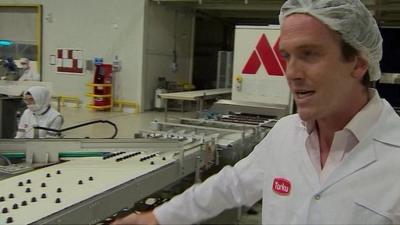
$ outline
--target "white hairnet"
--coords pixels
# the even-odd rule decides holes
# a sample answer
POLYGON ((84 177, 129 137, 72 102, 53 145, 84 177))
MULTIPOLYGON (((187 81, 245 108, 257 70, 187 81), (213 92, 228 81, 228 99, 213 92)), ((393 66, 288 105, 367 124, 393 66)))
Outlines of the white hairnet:
POLYGON ((20 62, 23 63, 29 63, 29 59, 27 58, 20 58, 20 62))
POLYGON ((340 33, 344 41, 359 51, 364 58, 368 61, 368 68, 371 82, 380 79, 381 74, 379 64, 382 57, 382 38, 376 22, 372 15, 360 0, 288 0, 283 4, 279 17, 280 23, 281 25, 285 17, 294 13, 303 13, 308 14, 316 18, 326 25, 331 29, 340 33))
POLYGON ((19 68, 25 68, 29 67, 29 59, 27 58, 20 58, 19 61, 19 63, 17 64, 19 68), (24 67, 23 64, 27 65, 24 67))
POLYGON ((29 92, 34 100, 38 108, 38 112, 41 113, 45 111, 48 107, 50 104, 51 98, 49 90, 47 88, 40 86, 32 86, 25 91, 24 94, 25 95, 29 92))

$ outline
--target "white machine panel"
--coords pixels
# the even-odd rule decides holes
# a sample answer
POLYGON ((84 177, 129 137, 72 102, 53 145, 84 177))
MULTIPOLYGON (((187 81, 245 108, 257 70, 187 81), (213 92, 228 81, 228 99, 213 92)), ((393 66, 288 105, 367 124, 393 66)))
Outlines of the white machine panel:
POLYGON ((113 153, 110 157, 96 158, 81 158, 40 169, 0 181, 0 224, 29 224, 99 194, 115 187, 172 163, 176 161, 172 152, 161 153, 147 152, 138 150, 130 152, 121 152, 113 153))
POLYGON ((285 61, 280 57, 279 50, 279 39, 280 31, 278 26, 236 26, 235 37, 233 74, 232 101, 258 102, 256 103, 272 104, 289 105, 290 101, 290 92, 284 76, 285 61))

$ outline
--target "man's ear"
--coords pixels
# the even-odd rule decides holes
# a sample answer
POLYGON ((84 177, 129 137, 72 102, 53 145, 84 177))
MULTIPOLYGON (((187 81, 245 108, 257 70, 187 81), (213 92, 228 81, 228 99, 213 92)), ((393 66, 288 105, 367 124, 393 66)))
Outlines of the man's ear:
POLYGON ((353 69, 352 76, 360 80, 361 80, 363 76, 364 76, 368 69, 368 61, 363 57, 358 55, 355 59, 356 61, 353 69))

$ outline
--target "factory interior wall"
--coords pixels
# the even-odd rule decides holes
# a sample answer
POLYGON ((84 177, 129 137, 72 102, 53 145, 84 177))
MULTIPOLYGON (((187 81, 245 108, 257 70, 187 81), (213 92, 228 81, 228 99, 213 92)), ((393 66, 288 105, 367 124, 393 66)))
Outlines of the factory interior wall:
POLYGON ((86 84, 92 82, 94 71, 84 70, 84 75, 74 75, 62 73, 56 73, 56 67, 51 65, 49 61, 50 55, 56 54, 56 48, 74 48, 83 50, 83 56, 85 60, 93 60, 94 56, 103 58, 104 62, 110 64, 117 55, 121 63, 121 71, 116 73, 113 79, 114 83, 114 99, 121 99, 140 103, 141 87, 143 40, 143 32, 144 8, 145 0, 137 0, 133 1, 127 0, 74 0, 70 1, 58 0, 43 1, 43 62, 44 72, 43 80, 52 82, 57 95, 77 96, 86 103, 91 99, 85 95, 90 91, 86 84))
POLYGON ((195 23, 195 16, 193 12, 188 10, 169 7, 149 0, 146 8, 145 34, 144 64, 143 89, 143 101, 145 110, 152 109, 154 105, 155 91, 157 87, 159 77, 164 77, 167 81, 182 82, 191 82, 194 29, 195 23), (174 51, 177 53, 174 57, 174 51))
MULTIPOLYGON (((194 16, 192 12, 179 9, 170 8, 149 0, 71 0, 67 1, 61 0, 2 0, 1 4, 39 4, 43 5, 42 32, 42 81, 52 82, 55 95, 75 96, 85 103, 89 102, 90 98, 85 95, 90 91, 86 84, 93 81, 93 72, 85 69, 83 75, 56 73, 56 65, 50 65, 50 55, 57 55, 57 48, 70 48, 83 50, 83 60, 91 60, 95 57, 102 57, 105 63, 112 63, 116 55, 121 62, 121 71, 116 73, 114 81, 114 99, 119 99, 138 102, 142 111, 153 108, 154 94, 160 76, 172 81, 187 82, 191 80, 191 72, 194 16), (174 58, 174 49, 177 53, 174 58), (172 68, 176 65, 176 69, 172 68)), ((15 27, 16 31, 21 27, 15 27)))

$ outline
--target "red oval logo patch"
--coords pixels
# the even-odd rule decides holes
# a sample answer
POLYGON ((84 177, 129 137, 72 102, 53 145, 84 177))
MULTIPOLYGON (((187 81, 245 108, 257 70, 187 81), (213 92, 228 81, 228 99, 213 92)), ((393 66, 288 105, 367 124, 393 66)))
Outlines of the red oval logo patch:
POLYGON ((290 181, 283 178, 275 178, 273 182, 273 186, 272 187, 273 191, 277 193, 278 194, 283 195, 287 195, 289 194, 291 189, 291 185, 290 181))

